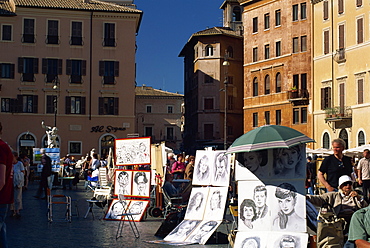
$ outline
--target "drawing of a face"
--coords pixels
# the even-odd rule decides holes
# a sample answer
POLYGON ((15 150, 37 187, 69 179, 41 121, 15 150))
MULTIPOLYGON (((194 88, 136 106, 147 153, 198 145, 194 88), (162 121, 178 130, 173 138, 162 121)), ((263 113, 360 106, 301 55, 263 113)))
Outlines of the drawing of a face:
POLYGON ((122 214, 123 210, 123 206, 120 202, 116 202, 112 207, 111 209, 111 213, 112 217, 119 217, 116 215, 118 215, 122 214))
POLYGON ((211 222, 208 222, 202 225, 200 229, 198 231, 194 238, 199 242, 201 242, 202 238, 208 234, 214 227, 217 223, 213 221, 209 221, 211 222))
POLYGON ((286 197, 288 198, 280 199, 279 197, 278 202, 279 206, 283 213, 287 215, 291 213, 294 209, 295 203, 295 199, 291 196, 286 197))
POLYGON ((203 156, 199 162, 199 171, 202 173, 206 173, 208 169, 208 158, 207 156, 203 156))
POLYGON ((255 203, 257 207, 261 208, 265 205, 266 201, 266 196, 265 191, 256 191, 254 197, 255 203))
POLYGON ((221 160, 217 159, 216 162, 216 177, 219 176, 223 176, 225 174, 226 170, 226 159, 222 159, 222 157, 219 157, 220 159, 221 160))
POLYGON ((257 152, 249 152, 244 154, 244 167, 245 167, 252 172, 255 172, 260 166, 262 159, 257 152))
POLYGON ((137 188, 140 193, 144 193, 146 188, 146 186, 145 177, 143 176, 139 176, 137 179, 137 188))
POLYGON ((127 172, 121 172, 118 177, 118 182, 121 188, 126 188, 127 184, 128 186, 129 181, 127 172))
POLYGON ((195 225, 196 222, 194 221, 187 221, 185 222, 179 227, 177 233, 175 234, 182 237, 187 236, 188 233, 192 230, 195 225))
POLYGON ((254 211, 253 207, 251 207, 245 206, 243 210, 243 212, 245 219, 249 220, 253 220, 252 219, 254 216, 254 211))
POLYGON ((143 203, 141 202, 135 202, 130 208, 130 213, 142 214, 141 213, 142 211, 142 207, 143 203))
POLYGON ((146 150, 146 148, 144 144, 142 143, 140 143, 139 148, 140 152, 145 152, 146 150))
POLYGON ((281 157, 280 158, 281 160, 283 165, 285 165, 285 168, 290 169, 296 168, 295 167, 298 161, 299 157, 298 151, 294 149, 290 148, 291 149, 286 148, 285 147, 281 153, 281 157))
POLYGON ((252 239, 248 239, 244 244, 242 248, 259 248, 257 241, 255 239, 251 238, 252 239))
POLYGON ((202 195, 199 194, 195 196, 195 206, 198 207, 202 204, 203 199, 202 195))
POLYGON ((213 193, 210 201, 210 208, 213 210, 218 209, 220 205, 220 192, 217 191, 213 193))

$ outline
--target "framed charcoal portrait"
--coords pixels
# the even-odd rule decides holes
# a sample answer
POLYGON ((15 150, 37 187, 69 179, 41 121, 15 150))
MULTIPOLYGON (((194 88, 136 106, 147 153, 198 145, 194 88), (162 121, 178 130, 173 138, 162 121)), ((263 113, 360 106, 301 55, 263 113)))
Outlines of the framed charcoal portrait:
POLYGON ((149 197, 150 195, 150 185, 151 179, 150 181, 151 171, 149 170, 146 171, 133 171, 132 182, 133 180, 132 187, 132 196, 141 197, 149 197))
POLYGON ((114 194, 117 195, 122 194, 126 196, 131 195, 132 195, 132 185, 133 171, 129 170, 116 170, 115 173, 114 190, 114 194))
POLYGON ((206 220, 222 220, 223 218, 228 191, 228 187, 210 187, 206 204, 205 211, 203 219, 206 220))
POLYGON ((272 222, 270 215, 271 205, 269 200, 272 196, 268 191, 268 187, 259 180, 253 181, 238 181, 238 187, 242 189, 250 189, 246 190, 239 191, 238 198, 239 207, 238 218, 238 226, 239 230, 244 231, 264 231, 270 227, 272 222))
POLYGON ((151 163, 151 142, 150 137, 139 137, 141 138, 118 139, 115 140, 115 146, 116 166, 135 165, 143 165, 151 163))
MULTIPOLYGON (((131 200, 127 210, 127 213, 130 213, 132 217, 133 221, 137 222, 141 221, 150 202, 149 200, 131 200)), ((122 218, 126 221, 131 220, 126 217, 122 218)))
POLYGON ((207 187, 193 187, 191 193, 185 216, 185 219, 200 220, 202 220, 204 216, 204 211, 206 207, 207 199, 209 192, 209 188, 207 187))
POLYGON ((205 244, 213 233, 221 223, 223 221, 205 220, 201 222, 198 225, 190 235, 186 238, 185 242, 190 242, 194 243, 205 244))
POLYGON ((272 156, 269 150, 262 150, 260 151, 256 151, 240 153, 236 153, 236 163, 235 168, 236 176, 236 180, 253 180, 257 179, 262 180, 270 177, 271 172, 269 161, 269 156, 272 156))
POLYGON ((274 178, 288 179, 295 178, 306 178, 306 153, 305 144, 301 144, 288 148, 283 148, 273 149, 274 162, 273 167, 274 178))
POLYGON ((127 208, 130 202, 129 200, 125 200, 121 202, 117 199, 113 199, 106 214, 104 218, 106 220, 123 220, 123 216, 122 215, 127 208))
POLYGON ((214 171, 215 165, 214 167, 215 152, 213 151, 203 151, 197 150, 196 153, 195 165, 194 167, 193 182, 192 180, 193 185, 202 185, 206 186, 211 184, 211 179, 214 175, 214 171))
POLYGON ((211 178, 211 185, 216 186, 227 186, 229 185, 230 177, 230 155, 226 155, 224 151, 215 151, 214 154, 214 164, 213 162, 214 170, 213 168, 214 173, 212 177, 211 178))

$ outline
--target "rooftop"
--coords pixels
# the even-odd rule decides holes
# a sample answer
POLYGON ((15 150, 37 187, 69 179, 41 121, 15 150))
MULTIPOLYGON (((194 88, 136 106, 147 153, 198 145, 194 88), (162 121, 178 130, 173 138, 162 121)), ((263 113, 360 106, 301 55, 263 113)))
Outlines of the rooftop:
POLYGON ((136 96, 146 96, 165 97, 183 97, 183 95, 181 94, 168 92, 166 91, 155 89, 153 87, 149 87, 144 85, 142 86, 138 86, 135 88, 135 92, 136 96))

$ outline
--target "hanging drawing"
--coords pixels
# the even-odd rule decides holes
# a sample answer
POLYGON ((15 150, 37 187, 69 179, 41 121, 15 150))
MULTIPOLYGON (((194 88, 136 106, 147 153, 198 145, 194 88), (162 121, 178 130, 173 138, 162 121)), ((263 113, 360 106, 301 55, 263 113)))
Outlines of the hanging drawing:
POLYGON ((143 197, 149 197, 150 195, 150 182, 151 171, 149 170, 145 171, 133 171, 132 182, 133 180, 132 187, 132 196, 143 197))
POLYGON ((226 201, 227 199, 228 187, 210 187, 206 204, 204 216, 203 220, 221 220, 223 219, 226 201))
POLYGON ((132 195, 132 179, 133 171, 127 170, 116 170, 115 173, 114 190, 114 194, 117 195, 121 194, 126 196, 131 195, 132 195))
POLYGON ((269 161, 268 150, 263 150, 259 151, 245 152, 236 154, 236 164, 235 168, 236 180, 253 180, 257 179, 261 180, 270 177, 271 173, 271 167, 269 161))
POLYGON ((229 185, 230 173, 230 155, 226 155, 224 151, 215 151, 214 154, 214 164, 213 162, 214 167, 213 172, 214 170, 214 174, 211 178, 211 180, 210 184, 214 186, 227 186, 229 185))
POLYGON ((115 153, 116 157, 115 161, 117 166, 130 165, 143 165, 151 163, 151 148, 150 144, 151 142, 150 137, 141 137, 143 138, 115 139, 115 153))
POLYGON ((305 144, 300 144, 302 145, 298 145, 288 148, 283 148, 273 149, 274 162, 273 166, 274 176, 280 178, 285 178, 289 179, 296 178, 305 178, 305 174, 306 172, 305 168, 306 164, 305 151, 305 144))
POLYGON ((214 152, 212 151, 197 151, 196 154, 196 159, 194 168, 193 181, 193 185, 210 185, 211 183, 211 177, 213 177, 214 171, 214 152))
POLYGON ((204 212, 206 205, 209 189, 208 187, 194 187, 191 192, 188 205, 185 216, 185 219, 200 220, 204 219, 203 218, 204 212))

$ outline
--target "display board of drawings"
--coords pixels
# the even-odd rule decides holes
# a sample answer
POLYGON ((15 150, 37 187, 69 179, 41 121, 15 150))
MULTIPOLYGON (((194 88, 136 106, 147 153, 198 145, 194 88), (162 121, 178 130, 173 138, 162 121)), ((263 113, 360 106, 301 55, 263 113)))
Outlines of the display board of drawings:
POLYGON ((225 151, 197 151, 193 178, 193 186, 189 200, 184 220, 171 232, 165 237, 163 243, 176 243, 177 245, 195 243, 205 244, 210 237, 222 222, 227 198, 230 173, 230 156, 225 155, 225 151))
POLYGON ((235 242, 235 248, 244 248, 248 247, 259 248, 283 248, 287 247, 302 248, 307 247, 306 221, 305 189, 304 185, 306 172, 305 145, 301 144, 287 149, 273 149, 244 153, 240 153, 236 154, 235 175, 238 185, 238 230, 235 242))
MULTIPOLYGON (((133 221, 140 221, 142 218, 148 206, 150 201, 146 200, 150 197, 151 170, 132 170, 116 169, 114 177, 114 195, 118 197, 118 199, 113 199, 105 216, 105 220, 111 220, 130 221, 127 217, 122 215, 125 213, 129 213, 133 217, 133 221), (124 199, 119 199, 119 195, 123 196, 124 199)), ((142 138, 116 139, 115 142, 116 166, 133 165, 141 165, 150 164, 150 137, 146 137, 142 138)))

